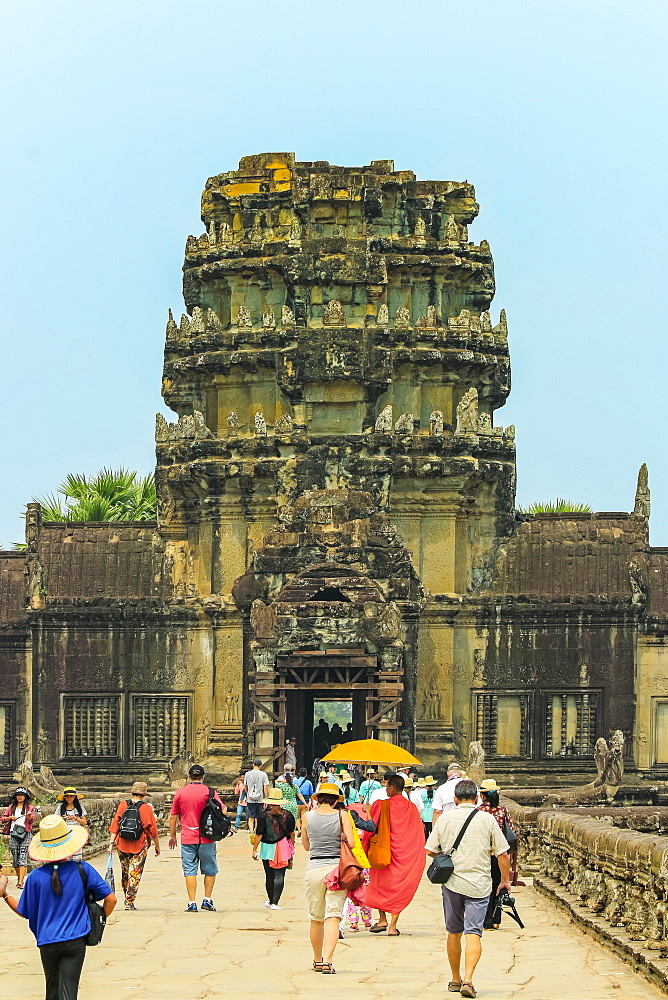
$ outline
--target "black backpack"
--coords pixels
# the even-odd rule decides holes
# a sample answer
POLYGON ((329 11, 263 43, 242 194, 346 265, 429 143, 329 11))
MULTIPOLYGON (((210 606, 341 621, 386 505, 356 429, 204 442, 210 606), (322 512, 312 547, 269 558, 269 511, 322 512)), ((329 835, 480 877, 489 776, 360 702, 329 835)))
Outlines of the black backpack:
POLYGON ((127 799, 127 807, 119 822, 118 836, 129 841, 135 841, 139 839, 143 832, 143 825, 140 814, 139 808, 142 803, 137 803, 127 799))
POLYGON ((199 827, 200 837, 210 840, 219 841, 225 838, 230 833, 231 821, 224 811, 219 801, 215 799, 215 791, 212 787, 208 787, 209 796, 202 810, 199 827))

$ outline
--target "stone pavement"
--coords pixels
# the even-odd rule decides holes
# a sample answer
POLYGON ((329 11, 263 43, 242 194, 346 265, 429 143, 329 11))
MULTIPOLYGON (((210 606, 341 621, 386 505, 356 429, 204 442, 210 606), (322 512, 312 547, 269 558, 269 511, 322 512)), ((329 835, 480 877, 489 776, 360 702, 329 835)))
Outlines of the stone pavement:
MULTIPOLYGON (((215 897, 218 913, 185 914, 185 897, 178 853, 165 850, 158 860, 151 851, 140 890, 137 912, 123 912, 122 905, 113 915, 101 946, 88 951, 80 995, 81 1000, 127 1000, 135 995, 145 1000, 228 1000, 231 994, 254 1000, 278 995, 290 1000, 314 1000, 321 997, 345 1000, 381 1000, 400 997, 445 998, 449 979, 439 890, 424 878, 414 902, 401 919, 402 937, 389 939, 361 931, 340 942, 335 955, 336 977, 313 974, 302 885, 305 854, 299 845, 294 871, 287 873, 282 912, 265 909, 262 865, 252 861, 246 832, 219 844, 220 873, 215 897)), ((583 1000, 649 1000, 664 996, 614 956, 574 928, 529 886, 516 891, 518 907, 527 928, 523 932, 508 918, 499 931, 485 934, 483 958, 475 981, 482 1000, 551 1000, 557 996, 583 1000)), ((0 907, 0 992, 4 998, 39 1000, 44 996, 39 956, 26 922, 0 907)), ((102 871, 106 857, 99 856, 95 863, 102 871)))

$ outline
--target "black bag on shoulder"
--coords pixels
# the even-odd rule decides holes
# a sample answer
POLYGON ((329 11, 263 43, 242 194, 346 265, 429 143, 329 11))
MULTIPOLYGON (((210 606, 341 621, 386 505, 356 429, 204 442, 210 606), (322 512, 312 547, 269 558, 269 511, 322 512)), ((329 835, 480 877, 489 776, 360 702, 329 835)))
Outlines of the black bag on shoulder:
POLYGON ((502 831, 509 847, 509 853, 513 853, 517 851, 518 843, 518 836, 510 824, 508 817, 507 810, 504 809, 504 822, 502 831))
POLYGON ((454 872, 455 868, 451 855, 459 846, 464 835, 468 827, 477 813, 478 809, 472 809, 471 813, 463 824, 454 842, 450 852, 438 854, 431 863, 427 871, 427 875, 430 881, 435 884, 445 884, 454 872))
POLYGON ((106 924, 106 915, 102 907, 95 899, 92 892, 88 890, 88 883, 87 876, 81 862, 77 862, 77 867, 83 883, 86 903, 91 925, 90 930, 84 939, 87 946, 96 946, 101 942, 106 924))
POLYGON ((127 800, 127 807, 119 821, 118 837, 131 841, 136 841, 142 836, 143 830, 143 824, 141 819, 139 807, 142 803, 133 802, 132 800, 127 800))
POLYGON ((209 796, 200 815, 199 833, 201 837, 209 840, 218 841, 222 840, 230 833, 231 821, 223 810, 221 804, 215 799, 215 791, 212 787, 208 787, 209 796))

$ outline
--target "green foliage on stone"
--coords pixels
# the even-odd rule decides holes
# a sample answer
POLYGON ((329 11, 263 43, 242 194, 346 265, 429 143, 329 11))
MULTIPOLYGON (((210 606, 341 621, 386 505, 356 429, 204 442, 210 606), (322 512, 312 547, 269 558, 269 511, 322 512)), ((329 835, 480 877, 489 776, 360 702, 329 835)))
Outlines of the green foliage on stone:
POLYGON ((137 473, 123 468, 116 470, 104 468, 95 476, 89 478, 84 475, 70 474, 59 487, 57 492, 37 501, 42 505, 42 518, 46 521, 142 521, 155 519, 157 502, 154 476, 150 474, 139 478, 137 473))
POLYGON ((517 512, 523 514, 554 513, 592 513, 592 509, 587 503, 575 502, 560 498, 555 499, 557 500, 545 502, 535 502, 524 507, 518 507, 517 512))

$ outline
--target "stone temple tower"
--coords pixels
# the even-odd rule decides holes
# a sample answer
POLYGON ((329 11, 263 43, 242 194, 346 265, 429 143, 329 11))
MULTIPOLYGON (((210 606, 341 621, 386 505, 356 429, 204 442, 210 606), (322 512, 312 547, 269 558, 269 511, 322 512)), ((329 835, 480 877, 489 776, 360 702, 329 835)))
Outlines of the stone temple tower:
POLYGON ((188 314, 167 324, 163 397, 180 419, 173 425, 158 417, 156 438, 160 530, 169 548, 174 586, 199 622, 199 660, 209 662, 195 712, 211 721, 209 752, 233 759, 253 746, 278 764, 286 737, 295 735, 306 759, 312 748, 313 701, 336 697, 352 701, 355 736, 378 735, 415 747, 428 766, 461 742, 470 719, 470 676, 458 676, 455 620, 466 594, 489 583, 497 541, 513 531, 515 465, 514 430, 495 426, 494 415, 509 393, 510 372, 505 315, 494 325, 488 312, 494 292, 493 264, 488 243, 469 243, 467 229, 478 213, 474 190, 467 182, 419 181, 386 159, 358 168, 340 168, 325 162, 297 162, 287 153, 243 157, 237 170, 209 178, 202 199, 203 236, 187 238, 183 290, 188 314))

